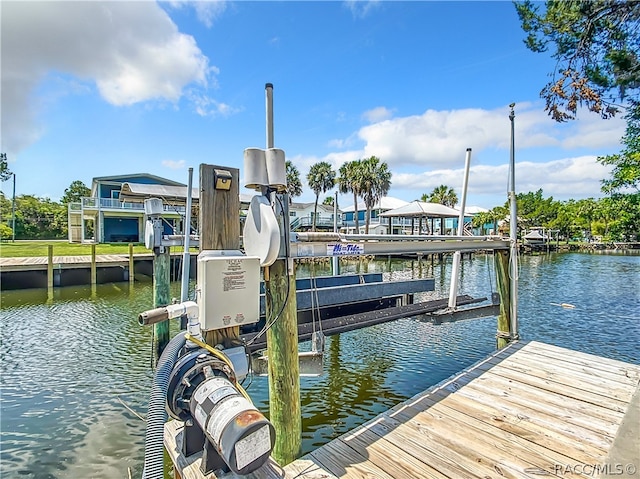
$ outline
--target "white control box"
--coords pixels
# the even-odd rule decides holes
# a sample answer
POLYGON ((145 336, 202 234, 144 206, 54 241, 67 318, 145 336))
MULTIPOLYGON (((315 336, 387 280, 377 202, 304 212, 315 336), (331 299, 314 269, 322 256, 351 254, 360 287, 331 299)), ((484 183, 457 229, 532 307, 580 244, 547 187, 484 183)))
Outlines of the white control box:
POLYGON ((213 330, 258 322, 259 318, 260 296, 260 258, 256 256, 245 256, 240 251, 230 250, 203 251, 198 255, 197 278, 197 301, 199 308, 199 318, 202 330, 213 330))

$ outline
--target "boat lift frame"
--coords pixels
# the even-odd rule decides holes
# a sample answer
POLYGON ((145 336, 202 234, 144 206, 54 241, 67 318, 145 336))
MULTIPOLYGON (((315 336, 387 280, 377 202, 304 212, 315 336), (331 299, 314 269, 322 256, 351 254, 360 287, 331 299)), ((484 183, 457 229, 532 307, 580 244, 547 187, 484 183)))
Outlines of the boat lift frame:
POLYGON ((311 233, 292 233, 290 247, 290 259, 313 258, 344 256, 407 254, 436 254, 459 251, 464 252, 504 250, 508 250, 510 246, 510 240, 497 236, 409 235, 367 235, 309 232, 311 233))

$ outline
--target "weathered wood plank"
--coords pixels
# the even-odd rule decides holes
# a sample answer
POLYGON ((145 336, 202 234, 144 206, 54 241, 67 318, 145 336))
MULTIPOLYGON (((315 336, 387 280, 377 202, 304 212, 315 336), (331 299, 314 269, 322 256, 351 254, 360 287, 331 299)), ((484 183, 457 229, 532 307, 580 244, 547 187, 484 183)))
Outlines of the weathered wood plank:
POLYGON ((557 392, 561 390, 563 395, 588 403, 597 405, 605 408, 609 408, 619 412, 625 413, 627 404, 625 401, 612 398, 577 387, 566 384, 560 384, 555 381, 529 374, 516 369, 510 368, 498 363, 486 363, 479 367, 491 372, 502 377, 514 380, 537 387, 544 391, 557 392))
POLYGON ((386 472, 396 478, 417 477, 428 479, 447 479, 447 476, 422 459, 418 458, 419 454, 411 454, 414 450, 405 443, 400 447, 392 441, 379 436, 374 432, 366 427, 360 427, 340 439, 346 444, 386 472))
MULTIPOLYGON (((582 463, 555 451, 539 445, 520 436, 507 431, 451 407, 438 402, 431 398, 430 403, 442 414, 465 425, 464 429, 469 436, 476 437, 514 456, 530 462, 531 467, 549 470, 556 464, 565 464, 574 466, 582 463)), ((566 477, 581 477, 574 474, 568 473, 566 477)))
POLYGON ((527 354, 535 355, 537 357, 543 356, 546 359, 550 358, 559 360, 564 363, 569 367, 576 366, 581 366, 586 368, 586 372, 597 371, 599 376, 603 372, 607 372, 612 373, 611 377, 616 380, 626 381, 625 378, 633 380, 640 380, 640 365, 632 364, 608 358, 601 357, 578 351, 572 351, 570 355, 567 354, 565 349, 549 344, 539 342, 535 342, 535 348, 527 350, 527 354))
POLYGON ((632 396, 631 388, 620 385, 620 383, 607 383, 598 376, 594 375, 581 374, 574 371, 568 371, 557 368, 554 364, 537 361, 533 361, 526 357, 522 356, 500 365, 523 373, 551 381, 557 384, 558 388, 569 386, 598 394, 606 398, 619 400, 627 404, 632 396))
POLYGON ((338 441, 333 441, 314 451, 310 455, 318 460, 330 472, 339 478, 354 479, 368 479, 372 478, 383 479, 394 479, 394 478, 370 462, 364 457, 342 442, 338 441))
POLYGON ((580 425, 591 428, 604 434, 615 434, 617 424, 623 417, 622 413, 595 405, 585 403, 563 395, 559 392, 549 391, 543 392, 527 384, 503 378, 489 371, 476 381, 472 381, 472 387, 480 387, 486 392, 502 391, 502 395, 511 399, 516 403, 524 401, 535 409, 542 409, 553 412, 560 419, 568 420, 569 422, 576 421, 580 425))

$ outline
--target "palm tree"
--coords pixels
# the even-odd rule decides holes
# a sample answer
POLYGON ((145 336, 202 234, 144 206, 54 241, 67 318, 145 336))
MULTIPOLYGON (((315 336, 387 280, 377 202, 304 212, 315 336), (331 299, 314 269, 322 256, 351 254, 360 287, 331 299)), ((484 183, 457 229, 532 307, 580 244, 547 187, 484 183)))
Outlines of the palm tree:
POLYGON ((318 201, 320 193, 323 193, 331 189, 335 184, 336 173, 328 162, 320 162, 311 166, 307 178, 309 186, 314 192, 316 196, 314 210, 312 231, 316 231, 316 222, 318 201))
MULTIPOLYGON (((453 188, 449 187, 445 185, 439 185, 441 186, 435 187, 429 196, 429 202, 442 204, 449 207, 453 208, 458 202, 458 198, 453 188)), ((422 196, 425 198, 426 194, 422 196)))
POLYGON ((353 193, 354 203, 354 216, 356 233, 359 231, 358 212, 358 198, 360 195, 360 180, 362 168, 362 164, 361 160, 354 160, 343 164, 339 170, 339 176, 337 180, 340 193, 353 193))
POLYGON ((366 207, 365 224, 365 234, 369 234, 369 229, 371 210, 379 200, 387 194, 391 185, 391 174, 386 163, 381 162, 379 158, 373 156, 362 161, 360 190, 366 207))
POLYGON ((300 175, 299 171, 295 165, 288 159, 286 162, 286 171, 287 191, 291 198, 299 196, 302 194, 302 184, 300 179, 300 175))

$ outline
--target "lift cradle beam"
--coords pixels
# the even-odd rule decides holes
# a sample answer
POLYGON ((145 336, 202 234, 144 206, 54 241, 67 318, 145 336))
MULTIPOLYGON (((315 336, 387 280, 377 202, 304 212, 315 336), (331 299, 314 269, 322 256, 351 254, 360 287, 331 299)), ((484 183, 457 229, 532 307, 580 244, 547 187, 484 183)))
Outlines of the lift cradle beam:
POLYGON ((321 257, 371 255, 408 254, 433 254, 458 251, 463 252, 469 252, 487 250, 509 250, 510 242, 499 237, 483 236, 450 236, 402 235, 345 235, 333 233, 296 233, 290 247, 290 257, 295 259, 321 257))

